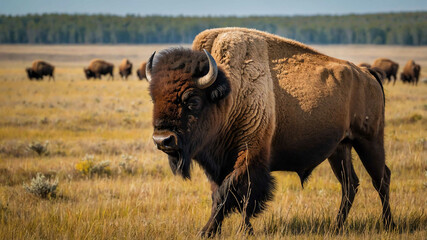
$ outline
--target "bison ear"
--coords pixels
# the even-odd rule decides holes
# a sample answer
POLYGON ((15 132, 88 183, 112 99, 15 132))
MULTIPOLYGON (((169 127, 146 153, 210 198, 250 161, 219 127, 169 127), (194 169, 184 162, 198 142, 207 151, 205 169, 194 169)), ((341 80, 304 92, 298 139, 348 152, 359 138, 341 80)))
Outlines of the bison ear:
POLYGON ((218 70, 218 75, 217 79, 214 84, 210 87, 209 86, 208 90, 212 89, 211 90, 209 93, 210 100, 213 102, 216 102, 226 97, 231 91, 230 85, 223 72, 219 71, 218 70))

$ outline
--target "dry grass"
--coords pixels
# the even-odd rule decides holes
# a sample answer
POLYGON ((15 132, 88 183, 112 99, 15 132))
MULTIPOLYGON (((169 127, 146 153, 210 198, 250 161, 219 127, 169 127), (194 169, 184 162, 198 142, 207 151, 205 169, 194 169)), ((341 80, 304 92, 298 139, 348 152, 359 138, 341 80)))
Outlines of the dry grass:
MULTIPOLYGON (((154 148, 151 138, 151 105, 146 82, 135 81, 135 76, 129 81, 87 81, 83 79, 82 67, 93 57, 104 58, 117 64, 123 57, 128 57, 137 65, 143 60, 147 59, 153 50, 158 50, 168 46, 33 46, 1 45, 0 51, 0 239, 188 239, 197 238, 197 232, 208 219, 211 205, 209 184, 200 167, 194 166, 192 181, 185 181, 172 175, 165 156, 154 148), (30 65, 32 58, 42 58, 57 64, 56 82, 31 82, 25 79, 24 67, 30 65), (22 183, 30 183, 39 171, 52 179, 59 179, 57 198, 48 200, 40 199, 25 191, 22 183), (98 161, 110 160, 111 173, 107 176, 85 176, 76 171, 76 165, 87 154, 94 154, 98 161), (135 155, 138 159, 131 174, 121 169, 122 154, 135 155), (40 155, 28 149, 28 145, 36 141, 42 143, 49 141, 47 154, 40 155)), ((427 204, 427 85, 421 83, 417 88, 397 82, 396 86, 386 85, 386 142, 387 163, 392 171, 391 194, 391 204, 398 230, 386 232, 380 224, 381 206, 379 198, 372 186, 370 179, 356 155, 354 159, 355 169, 362 183, 342 235, 332 235, 332 227, 339 205, 341 192, 339 184, 326 162, 320 165, 313 173, 303 191, 295 173, 274 173, 277 183, 274 200, 270 202, 269 209, 253 221, 256 236, 250 237, 238 232, 241 217, 235 214, 225 221, 221 238, 229 239, 242 238, 265 239, 297 238, 306 239, 334 238, 345 239, 382 239, 387 238, 410 239, 426 239, 427 219, 425 211, 427 204)), ((411 57, 421 64, 423 77, 427 75, 427 48, 360 46, 316 46, 321 52, 358 63, 363 61, 370 62, 380 56, 390 57, 402 64, 411 57)))

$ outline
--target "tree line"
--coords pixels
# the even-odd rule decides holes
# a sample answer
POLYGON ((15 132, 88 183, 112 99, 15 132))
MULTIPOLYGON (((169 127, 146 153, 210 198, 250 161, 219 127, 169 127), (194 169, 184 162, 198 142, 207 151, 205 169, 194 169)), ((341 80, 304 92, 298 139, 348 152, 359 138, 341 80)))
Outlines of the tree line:
POLYGON ((145 16, 129 15, 125 16, 107 15, 51 14, 14 16, 0 15, 0 43, 41 44, 138 44, 161 43, 191 43, 195 36, 205 29, 221 27, 240 27, 253 28, 282 36, 309 44, 386 44, 409 45, 427 45, 427 12, 407 12, 405 13, 383 13, 379 14, 298 16, 288 17, 284 16, 210 17, 172 16, 145 16))

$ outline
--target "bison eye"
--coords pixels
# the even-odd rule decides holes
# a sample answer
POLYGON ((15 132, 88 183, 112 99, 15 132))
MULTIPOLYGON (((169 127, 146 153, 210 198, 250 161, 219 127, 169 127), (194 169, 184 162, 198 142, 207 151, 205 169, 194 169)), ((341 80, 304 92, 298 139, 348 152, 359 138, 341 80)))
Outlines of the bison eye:
POLYGON ((189 110, 194 111, 200 110, 202 106, 202 101, 201 97, 197 96, 191 96, 186 102, 186 104, 189 110))

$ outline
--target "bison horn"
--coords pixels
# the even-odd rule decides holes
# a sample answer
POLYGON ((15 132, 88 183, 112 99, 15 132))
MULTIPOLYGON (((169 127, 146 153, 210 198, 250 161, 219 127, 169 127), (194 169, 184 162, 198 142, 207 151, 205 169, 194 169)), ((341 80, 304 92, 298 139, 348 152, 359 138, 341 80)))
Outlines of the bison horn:
POLYGON ((148 82, 151 82, 151 73, 152 69, 153 61, 156 51, 154 51, 154 52, 149 59, 146 65, 145 74, 146 72, 146 78, 148 82))
POLYGON ((209 64, 209 72, 204 76, 196 80, 196 83, 199 89, 204 89, 210 86, 214 83, 216 79, 218 74, 218 70, 217 65, 214 59, 210 54, 209 52, 204 49, 203 50, 208 58, 209 64))

